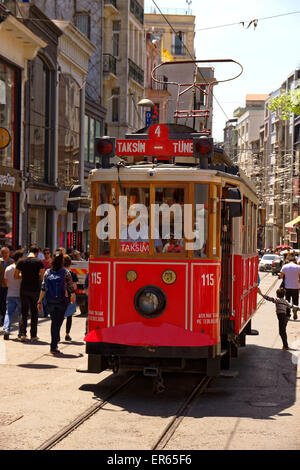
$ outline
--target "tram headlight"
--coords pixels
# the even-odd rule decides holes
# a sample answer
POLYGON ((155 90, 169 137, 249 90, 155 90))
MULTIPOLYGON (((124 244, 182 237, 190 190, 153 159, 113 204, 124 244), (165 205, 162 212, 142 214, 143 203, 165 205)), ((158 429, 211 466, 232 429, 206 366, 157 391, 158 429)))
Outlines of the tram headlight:
POLYGON ((154 318, 162 314, 166 307, 167 303, 167 299, 165 293, 159 287, 150 285, 143 287, 136 292, 134 299, 134 304, 136 309, 139 314, 147 318, 154 318))

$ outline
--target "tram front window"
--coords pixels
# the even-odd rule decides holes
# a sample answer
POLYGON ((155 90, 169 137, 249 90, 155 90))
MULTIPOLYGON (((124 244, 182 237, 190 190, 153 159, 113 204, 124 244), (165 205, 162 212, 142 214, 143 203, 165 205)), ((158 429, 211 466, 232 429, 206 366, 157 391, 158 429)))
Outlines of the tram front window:
POLYGON ((175 254, 184 253, 184 226, 183 222, 184 218, 184 195, 185 191, 183 187, 157 187, 155 190, 155 207, 152 216, 154 227, 154 249, 155 253, 175 254))
POLYGON ((207 248, 208 226, 208 211, 209 189, 209 184, 194 184, 194 215, 195 219, 194 226, 196 238, 194 242, 194 256, 200 257, 204 258, 208 256, 207 248))
POLYGON ((120 197, 119 213, 120 228, 119 226, 120 240, 120 252, 123 253, 137 253, 136 254, 149 253, 149 216, 150 194, 150 187, 125 187, 123 191, 122 197, 120 197))

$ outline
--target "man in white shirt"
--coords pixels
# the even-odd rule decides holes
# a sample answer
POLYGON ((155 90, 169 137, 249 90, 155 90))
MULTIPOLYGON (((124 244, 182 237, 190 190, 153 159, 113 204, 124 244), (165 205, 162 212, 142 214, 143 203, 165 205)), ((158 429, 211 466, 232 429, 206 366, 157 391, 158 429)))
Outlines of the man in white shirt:
POLYGON ((21 250, 16 252, 13 257, 14 263, 10 265, 5 269, 4 276, 4 281, 8 289, 7 292, 7 303, 6 312, 4 320, 4 324, 3 328, 4 334, 4 340, 8 340, 11 329, 13 314, 17 309, 19 318, 20 318, 21 308, 20 289, 21 283, 21 279, 15 279, 14 276, 17 261, 18 262, 24 256, 21 250))
MULTIPOLYGON (((285 298, 289 303, 292 298, 293 305, 299 305, 299 298, 300 276, 300 265, 298 265, 294 256, 290 256, 288 262, 281 268, 280 278, 284 278, 284 286, 286 293, 285 298)), ((297 314, 295 311, 292 319, 297 320, 297 314)))

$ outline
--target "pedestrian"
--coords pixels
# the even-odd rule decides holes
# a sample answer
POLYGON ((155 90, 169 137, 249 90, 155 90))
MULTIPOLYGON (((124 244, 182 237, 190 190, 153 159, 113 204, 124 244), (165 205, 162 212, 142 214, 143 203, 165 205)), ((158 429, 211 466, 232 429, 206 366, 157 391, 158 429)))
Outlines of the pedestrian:
POLYGON ((51 317, 51 339, 50 352, 54 355, 61 353, 57 348, 60 338, 60 330, 64 319, 64 315, 70 298, 71 303, 75 303, 75 292, 71 275, 68 270, 64 268, 64 263, 63 254, 61 253, 55 255, 52 262, 51 269, 48 269, 45 273, 39 298, 37 303, 39 311, 41 311, 43 298, 46 297, 47 301, 48 311, 51 317))
POLYGON ((21 279, 20 298, 21 296, 21 315, 20 332, 21 334, 20 341, 25 342, 27 338, 27 324, 29 309, 30 307, 31 315, 31 326, 30 331, 31 341, 36 341, 39 339, 37 335, 38 316, 37 303, 39 296, 41 285, 41 281, 44 274, 44 266, 41 260, 37 257, 39 251, 38 247, 31 246, 29 250, 28 258, 20 259, 17 264, 14 275, 15 279, 21 279))
POLYGON ((37 257, 42 260, 44 260, 45 257, 43 253, 41 248, 39 246, 38 249, 39 251, 37 257))
POLYGON ((78 250, 74 250, 73 253, 73 260, 76 261, 84 261, 84 260, 81 255, 81 254, 78 250))
POLYGON ((4 277, 5 269, 10 265, 14 263, 14 261, 10 256, 10 251, 8 247, 2 247, 1 251, 0 266, 0 326, 3 326, 6 312, 7 289, 6 285, 5 284, 4 277))
POLYGON ((278 320, 279 328, 279 334, 282 340, 283 345, 282 348, 284 350, 289 350, 286 329, 287 324, 290 317, 289 310, 291 308, 295 311, 299 310, 299 307, 291 304, 284 299, 285 293, 285 289, 281 288, 277 289, 276 294, 277 298, 270 297, 266 295, 262 294, 261 290, 258 287, 258 292, 265 300, 273 302, 276 306, 276 312, 278 320))
POLYGON ((49 269, 51 267, 52 259, 51 252, 50 248, 45 248, 43 251, 44 259, 42 259, 42 260, 44 267, 45 270, 49 269))
MULTIPOLYGON (((72 279, 75 292, 77 288, 77 284, 79 281, 78 277, 76 273, 70 270, 71 265, 72 261, 71 257, 67 254, 65 255, 64 256, 64 267, 70 272, 72 279)), ((73 339, 70 337, 70 333, 72 324, 72 315, 71 315, 66 318, 66 332, 65 339, 66 341, 70 341, 73 339)), ((69 301, 70 303, 70 299, 69 297, 69 301)))
MULTIPOLYGON (((286 264, 283 265, 280 273, 280 277, 284 282, 285 293, 286 291, 285 297, 288 302, 292 301, 294 305, 299 305, 299 297, 300 275, 300 265, 297 264, 295 256, 291 255, 288 259, 286 264)), ((293 314, 293 319, 297 321, 297 313, 295 310, 293 314)))
MULTIPOLYGON (((45 271, 51 267, 52 259, 51 252, 50 248, 45 248, 43 251, 44 259, 42 259, 42 262, 44 266, 45 271)), ((46 318, 48 317, 48 312, 46 299, 45 296, 42 303, 43 317, 46 318)))
POLYGON ((24 252, 20 250, 16 251, 13 258, 14 262, 5 269, 4 277, 5 283, 8 289, 7 294, 7 305, 6 312, 3 329, 4 333, 4 340, 8 340, 10 334, 13 316, 14 312, 17 310, 18 314, 19 324, 19 338, 20 336, 20 324, 21 308, 20 289, 21 283, 21 279, 15 279, 14 274, 17 262, 24 256, 24 252))

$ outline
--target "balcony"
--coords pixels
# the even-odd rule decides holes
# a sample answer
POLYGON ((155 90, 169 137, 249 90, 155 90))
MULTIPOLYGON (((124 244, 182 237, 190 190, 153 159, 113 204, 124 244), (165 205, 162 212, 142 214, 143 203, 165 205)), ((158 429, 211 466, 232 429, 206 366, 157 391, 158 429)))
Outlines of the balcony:
POLYGON ((104 18, 107 18, 118 13, 119 13, 118 7, 117 0, 104 0, 104 10, 103 12, 104 18))
POLYGON ((160 91, 168 91, 168 77, 164 76, 157 76, 156 79, 159 80, 160 83, 157 82, 152 79, 151 80, 150 88, 151 90, 160 91))
POLYGON ((144 71, 138 66, 130 59, 128 59, 129 70, 128 74, 129 78, 133 79, 134 80, 140 85, 143 87, 144 87, 144 71))
POLYGON ((103 54, 103 70, 104 74, 111 74, 115 76, 117 75, 117 61, 115 57, 108 53, 104 53, 106 54, 103 54))
POLYGON ((143 26, 144 23, 144 10, 142 6, 135 0, 130 0, 130 11, 135 17, 143 26))

